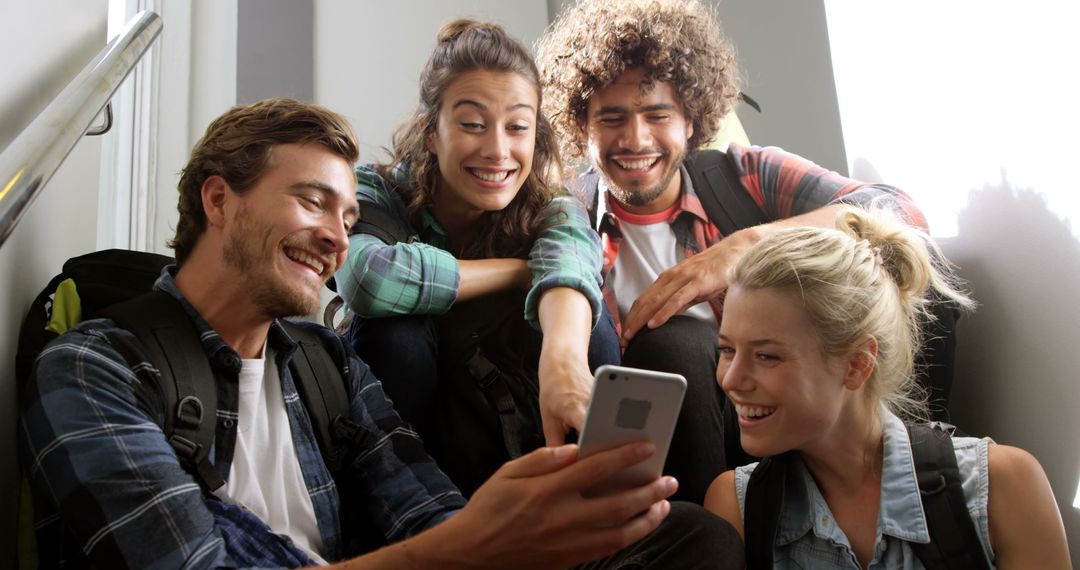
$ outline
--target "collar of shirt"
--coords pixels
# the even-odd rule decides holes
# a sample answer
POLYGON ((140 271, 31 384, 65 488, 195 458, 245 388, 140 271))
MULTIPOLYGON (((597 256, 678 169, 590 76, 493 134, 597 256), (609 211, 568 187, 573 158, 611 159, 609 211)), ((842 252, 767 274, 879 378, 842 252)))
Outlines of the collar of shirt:
MULTIPOLYGON (((169 265, 162 270, 162 274, 154 284, 154 288, 169 294, 176 299, 193 321, 202 341, 204 349, 215 367, 221 367, 237 375, 242 365, 240 355, 223 340, 219 334, 206 322, 179 290, 175 282, 176 265, 169 265)), ((276 319, 272 322, 269 332, 267 342, 274 352, 281 355, 288 361, 298 345, 288 335, 276 319)))
MULTIPOLYGON (((884 454, 881 497, 878 519, 879 534, 889 535, 908 542, 928 543, 930 539, 913 462, 909 436, 903 422, 891 412, 883 408, 883 450, 884 454)), ((776 545, 784 546, 794 542, 812 530, 819 538, 831 540, 839 544, 849 544, 808 470, 800 459, 789 463, 784 512, 778 527, 776 545)))

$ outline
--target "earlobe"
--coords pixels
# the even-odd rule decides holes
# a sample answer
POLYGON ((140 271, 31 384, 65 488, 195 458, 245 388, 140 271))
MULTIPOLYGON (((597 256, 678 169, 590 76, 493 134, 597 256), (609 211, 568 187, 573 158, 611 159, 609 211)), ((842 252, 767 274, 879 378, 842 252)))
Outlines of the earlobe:
POLYGON ((848 368, 844 383, 845 387, 851 390, 857 390, 862 387, 869 378, 876 366, 876 361, 878 346, 876 338, 869 334, 866 339, 854 347, 849 358, 848 368))
POLYGON ((202 185, 201 191, 202 205, 209 225, 214 226, 223 226, 225 218, 225 207, 228 197, 231 192, 231 188, 227 182, 219 175, 214 175, 207 178, 202 185))
POLYGON ((417 120, 417 127, 419 131, 425 133, 424 138, 426 148, 432 155, 437 156, 434 143, 434 132, 425 132, 426 123, 425 117, 419 117, 417 120))

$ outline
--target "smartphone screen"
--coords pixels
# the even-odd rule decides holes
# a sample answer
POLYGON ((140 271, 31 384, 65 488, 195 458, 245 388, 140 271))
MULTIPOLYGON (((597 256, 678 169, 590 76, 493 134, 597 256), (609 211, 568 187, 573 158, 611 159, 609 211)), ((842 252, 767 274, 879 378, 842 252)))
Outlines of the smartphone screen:
POLYGON ((587 491, 588 495, 603 495, 647 484, 661 475, 686 389, 686 379, 680 375, 618 366, 606 365, 596 369, 595 384, 580 439, 580 458, 632 442, 651 441, 657 449, 654 456, 619 473, 610 479, 589 487, 587 491))

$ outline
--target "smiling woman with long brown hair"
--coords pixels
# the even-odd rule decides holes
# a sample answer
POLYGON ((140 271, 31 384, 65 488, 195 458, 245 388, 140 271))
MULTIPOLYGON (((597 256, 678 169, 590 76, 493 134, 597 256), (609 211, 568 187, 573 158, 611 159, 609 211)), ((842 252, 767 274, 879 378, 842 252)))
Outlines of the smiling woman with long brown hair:
POLYGON ((601 248, 581 203, 558 187, 560 168, 553 132, 540 111, 541 95, 538 72, 528 51, 496 25, 459 19, 444 26, 420 79, 420 102, 415 114, 400 127, 394 138, 392 161, 357 168, 358 195, 364 220, 376 209, 410 236, 391 244, 363 228, 352 236, 349 257, 337 277, 340 293, 356 315, 348 333, 359 353, 381 379, 402 416, 419 431, 444 470, 468 493, 511 455, 545 443, 561 444, 569 431, 581 427, 592 388, 591 370, 600 364, 618 362, 619 354, 613 327, 602 306, 600 290, 601 248), (477 391, 467 382, 458 391, 449 382, 455 357, 462 349, 458 337, 476 334, 487 353, 507 351, 532 382, 504 373, 499 381, 505 381, 529 432, 515 443, 507 442, 492 407, 459 392, 477 391), (480 453, 488 442, 494 450, 507 443, 506 452, 480 453), (489 441, 466 440, 483 429, 489 441), (501 349, 490 349, 490 342, 500 342, 501 349), (472 418, 489 411, 489 418, 472 418))

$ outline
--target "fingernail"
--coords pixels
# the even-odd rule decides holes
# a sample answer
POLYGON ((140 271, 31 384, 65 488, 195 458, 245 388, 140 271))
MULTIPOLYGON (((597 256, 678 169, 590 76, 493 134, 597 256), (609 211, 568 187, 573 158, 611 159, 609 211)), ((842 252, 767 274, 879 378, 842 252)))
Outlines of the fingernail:
POLYGON ((552 452, 555 458, 559 459, 563 459, 567 457, 572 454, 577 445, 574 444, 566 444, 553 448, 552 452))
POLYGON ((640 458, 644 458, 650 456, 654 452, 654 448, 652 444, 648 443, 642 443, 637 445, 635 451, 636 455, 640 458))
POLYGON ((678 481, 673 477, 669 476, 665 476, 663 479, 664 490, 669 496, 675 493, 678 489, 678 481))

